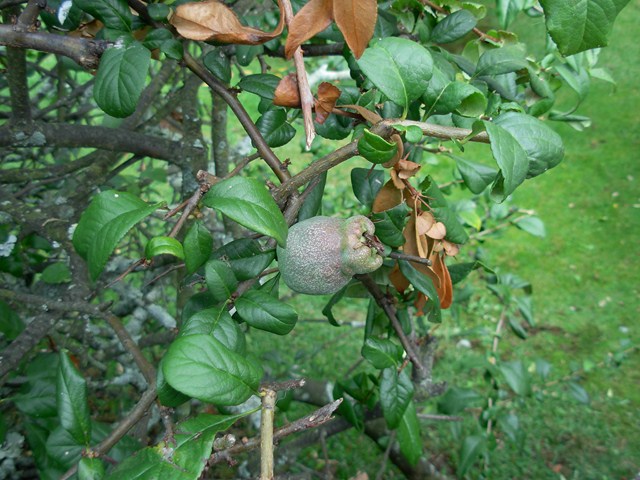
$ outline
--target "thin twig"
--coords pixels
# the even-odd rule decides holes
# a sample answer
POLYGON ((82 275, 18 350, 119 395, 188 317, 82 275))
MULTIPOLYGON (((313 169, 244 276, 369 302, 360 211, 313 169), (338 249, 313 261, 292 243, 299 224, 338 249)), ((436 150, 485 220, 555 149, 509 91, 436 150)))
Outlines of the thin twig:
POLYGON ((460 416, 441 415, 433 414, 417 414, 418 418, 431 421, 446 422, 457 422, 462 421, 465 419, 460 416))
POLYGON ((381 465, 375 480, 382 480, 387 467, 387 465, 390 453, 395 441, 396 435, 396 430, 391 432, 388 440, 388 444, 385 450, 382 461, 381 460, 381 465))
POLYGON ((432 263, 431 260, 417 256, 406 254, 399 252, 393 251, 389 253, 389 257, 399 260, 406 260, 408 261, 426 265, 431 267, 432 263))
POLYGON ((277 398, 277 393, 273 390, 267 389, 261 391, 262 399, 260 437, 261 459, 261 480, 273 480, 274 476, 274 454, 273 429, 274 423, 275 405, 277 398))
POLYGON ((169 237, 175 238, 182 228, 188 217, 193 211, 197 206, 201 198, 208 192, 211 187, 211 185, 207 183, 202 183, 199 187, 189 200, 186 205, 179 219, 174 227, 169 234, 169 237))

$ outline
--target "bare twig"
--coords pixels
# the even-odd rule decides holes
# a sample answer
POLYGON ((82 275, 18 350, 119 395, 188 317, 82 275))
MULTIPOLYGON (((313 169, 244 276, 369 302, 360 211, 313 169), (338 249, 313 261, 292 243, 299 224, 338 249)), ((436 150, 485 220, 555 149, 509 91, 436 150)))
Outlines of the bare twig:
POLYGON ((273 429, 274 423, 275 405, 277 398, 277 393, 273 390, 267 389, 261 391, 262 400, 260 436, 261 462, 261 480, 273 480, 274 476, 274 454, 273 429))
POLYGON ((303 387, 307 381, 303 378, 299 379, 290 380, 282 382, 276 382, 264 384, 261 386, 261 390, 272 390, 277 392, 280 391, 286 391, 303 387))
POLYGON ((385 450, 379 471, 378 472, 375 480, 382 480, 387 467, 387 465, 390 453, 395 441, 396 436, 396 432, 395 430, 391 432, 388 440, 388 444, 385 450))
POLYGON ((442 422, 457 422, 465 420, 460 416, 441 415, 433 414, 417 414, 418 418, 431 421, 442 422))
POLYGON ((429 266, 433 265, 432 264, 431 260, 425 258, 393 251, 389 253, 389 257, 400 260, 406 260, 412 262, 423 264, 429 266))
MULTIPOLYGON (((302 48, 297 47, 293 55, 294 63, 296 70, 298 90, 300 95, 301 105, 303 115, 306 138, 306 146, 309 150, 316 134, 313 121, 313 114, 314 98, 310 89, 304 63, 302 48)), ((289 0, 283 0, 282 4, 284 8, 285 18, 288 27, 293 18, 293 12, 291 4, 289 0)))
POLYGON ((169 237, 175 238, 180 231, 189 216, 197 206, 201 198, 208 192, 211 187, 211 185, 207 183, 202 183, 199 187, 189 200, 185 206, 183 211, 178 221, 170 233, 169 237))

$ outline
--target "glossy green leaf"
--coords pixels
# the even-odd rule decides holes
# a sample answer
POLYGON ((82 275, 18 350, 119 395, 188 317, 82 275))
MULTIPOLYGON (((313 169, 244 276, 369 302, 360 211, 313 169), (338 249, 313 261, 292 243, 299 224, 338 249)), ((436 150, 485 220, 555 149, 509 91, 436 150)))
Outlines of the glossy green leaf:
POLYGON ((413 287, 427 296, 429 301, 433 303, 434 307, 429 316, 429 321, 436 323, 440 323, 442 321, 440 303, 436 289, 431 278, 422 274, 417 270, 407 261, 399 259, 398 264, 402 273, 409 281, 413 287))
POLYGON ((226 263, 220 260, 210 260, 205 266, 205 276, 208 289, 216 302, 224 302, 228 300, 235 291, 238 285, 238 282, 230 266, 226 263))
POLYGON ((525 57, 525 52, 520 46, 514 45, 488 50, 481 55, 478 61, 474 75, 476 77, 488 75, 499 75, 517 71, 527 67, 527 63, 525 57))
POLYGON ((78 464, 78 480, 101 480, 105 477, 106 471, 103 462, 98 458, 83 457, 78 464))
POLYGON ((439 44, 444 44, 452 42, 462 37, 468 33, 476 26, 477 22, 476 17, 469 11, 462 9, 447 16, 434 27, 431 33, 431 42, 439 44))
POLYGON ((355 168, 351 170, 351 183, 354 194, 361 203, 368 208, 370 208, 377 194, 384 184, 384 172, 377 169, 355 168))
POLYGON ((397 430, 397 439, 400 447, 400 451, 410 464, 415 466, 422 455, 423 447, 422 440, 420 436, 420 427, 414 403, 410 402, 405 411, 397 430))
POLYGON ((180 329, 179 336, 184 336, 198 334, 204 334, 211 335, 219 341, 226 347, 231 350, 242 355, 246 353, 246 345, 244 333, 240 329, 236 322, 232 318, 225 304, 214 307, 202 310, 189 317, 180 329))
POLYGON ((395 125, 392 127, 400 132, 404 132, 406 141, 413 143, 418 143, 422 139, 423 135, 422 129, 416 125, 406 125, 408 126, 400 125, 395 125))
POLYGON ((532 235, 543 238, 546 236, 546 232, 544 222, 538 217, 532 216, 528 216, 513 222, 518 228, 532 235))
POLYGON ((163 370, 163 363, 164 359, 162 359, 158 366, 156 377, 156 390, 158 397, 158 399, 162 405, 169 407, 178 407, 192 398, 176 390, 168 384, 165 378, 163 370))
POLYGON ((75 440, 70 432, 60 425, 48 434, 46 441, 46 453, 55 460, 57 464, 66 470, 78 462, 81 458, 81 452, 88 445, 84 442, 80 443, 75 440))
POLYGON ((459 156, 451 156, 455 159, 456 164, 465 184, 472 193, 479 194, 483 192, 494 180, 498 172, 496 169, 477 163, 469 161, 459 156))
POLYGON ((509 325, 513 333, 520 338, 524 340, 529 336, 526 331, 523 327, 518 318, 511 315, 508 315, 508 321, 509 325))
POLYGON ((467 407, 479 405, 483 401, 483 397, 473 390, 456 387, 452 387, 447 390, 445 394, 441 396, 438 402, 438 411, 447 415, 456 415, 464 411, 467 407))
POLYGON ((252 74, 244 77, 238 82, 237 87, 244 91, 252 93, 267 99, 273 99, 275 90, 281 79, 275 75, 267 74, 252 74))
POLYGON ((288 227, 283 215, 264 185, 255 179, 236 176, 213 185, 203 199, 204 204, 219 211, 245 227, 262 234, 274 237, 281 247, 285 247, 288 227))
POLYGON ((203 60, 205 67, 219 79, 226 84, 230 83, 231 77, 231 68, 229 59, 222 50, 217 48, 206 55, 203 60))
POLYGON ((118 118, 127 117, 134 112, 143 89, 145 85, 150 62, 151 54, 149 50, 143 47, 140 43, 135 42, 127 46, 108 48, 102 56, 95 80, 93 95, 96 102, 103 111, 112 116, 118 118))
POLYGON ((367 77, 386 97, 406 110, 411 102, 421 96, 425 91, 432 75, 433 61, 429 51, 417 43, 410 40, 399 38, 384 38, 372 47, 366 49, 362 56, 358 61, 358 65, 367 77))
POLYGON ((159 3, 150 3, 146 6, 150 17, 154 20, 158 21, 162 21, 166 20, 170 13, 170 9, 168 5, 163 4, 159 3))
POLYGON ((40 418, 53 417, 57 415, 56 394, 56 382, 39 379, 34 381, 30 381, 29 389, 25 392, 14 396, 13 400, 18 410, 27 415, 40 418))
MULTIPOLYGON (((323 172, 319 177, 317 184, 312 189, 306 197, 302 205, 298 214, 298 222, 300 222, 321 214, 322 208, 322 200, 324 195, 327 176, 328 172, 323 172)), ((307 187, 307 188, 311 188, 311 183, 307 187)))
POLYGON ((262 45, 244 45, 240 44, 235 46, 235 56, 237 61, 239 65, 246 67, 250 65, 253 60, 259 55, 263 53, 264 49, 262 45))
POLYGON ((182 60, 184 53, 184 48, 182 42, 176 39, 172 38, 163 42, 160 46, 161 52, 165 54, 168 58, 179 61, 182 60))
POLYGON ((370 337, 366 339, 361 350, 362 356, 372 364, 376 369, 385 369, 391 367, 397 367, 402 359, 403 350, 401 346, 388 339, 382 339, 370 337))
POLYGON ((533 177, 541 174, 560 163, 564 155, 564 146, 560 136, 543 122, 529 115, 516 112, 508 112, 496 118, 495 123, 511 134, 526 152, 529 162, 527 177, 533 177))
POLYGON ((88 252, 87 261, 89 267, 89 271, 92 281, 97 278, 104 268, 108 259, 118 244, 130 229, 164 204, 161 203, 151 205, 144 204, 144 207, 125 212, 111 219, 103 225, 97 232, 95 236, 88 252))
POLYGON ((516 140, 508 131, 497 125, 487 121, 483 121, 491 142, 491 151, 500 169, 500 174, 493 184, 492 191, 499 201, 503 201, 509 195, 525 180, 529 167, 529 163, 527 155, 525 151, 516 140))
POLYGON ((374 214, 370 217, 375 226, 375 234, 383 243, 391 247, 399 247, 405 243, 405 239, 403 232, 405 226, 408 220, 409 207, 404 202, 388 210, 374 214))
POLYGON ((486 452, 487 446, 485 437, 480 435, 473 435, 465 438, 460 449, 460 458, 456 471, 458 478, 462 478, 479 458, 482 455, 486 452))
POLYGON ((90 414, 88 404, 88 394, 87 385, 85 380, 73 364, 65 352, 60 352, 60 360, 57 379, 56 396, 58 415, 62 426, 73 438, 79 444, 89 445, 91 437, 91 427, 90 414))
POLYGON ((183 241, 184 257, 186 269, 189 274, 193 273, 207 261, 211 255, 213 246, 213 239, 210 233, 203 223, 198 220, 191 227, 187 232, 183 241))
POLYGON ((152 50, 158 49, 164 42, 168 40, 173 38, 172 33, 168 30, 164 28, 159 28, 151 31, 146 35, 143 44, 147 49, 152 50))
POLYGON ((523 9, 525 4, 525 0, 496 0, 496 12, 500 25, 503 29, 507 29, 510 24, 516 17, 519 12, 523 9))
POLYGON ((237 299, 236 298, 235 304, 238 314, 246 323, 255 328, 280 335, 286 335, 294 328, 298 318, 297 312, 289 305, 260 290, 249 290, 237 299))
POLYGON ((228 243, 215 251, 212 255, 213 258, 223 259, 231 268, 239 281, 247 280, 256 277, 268 267, 275 257, 275 250, 270 250, 264 251, 258 241, 250 238, 242 238, 228 243))
POLYGON ((0 333, 8 340, 14 340, 24 329, 24 324, 20 317, 7 303, 0 299, 0 333))
POLYGON ((165 236, 158 236, 150 239, 145 248, 145 257, 149 259, 159 255, 167 254, 184 260, 184 250, 182 244, 174 238, 165 236))
POLYGON ((170 346, 164 358, 163 369, 166 380, 172 387, 186 395, 217 405, 237 405, 243 402, 256 393, 262 375, 262 371, 258 364, 230 350, 210 335, 198 334, 177 338, 170 346))
POLYGON ((385 163, 393 158, 397 152, 397 144, 394 142, 389 142, 380 136, 365 129, 362 136, 358 141, 358 149, 359 155, 375 164, 385 163))
POLYGON ((606 46, 616 17, 628 2, 630 0, 585 0, 572 2, 560 0, 540 0, 541 5, 544 9, 547 29, 562 54, 566 56, 575 54, 582 51, 606 46))
POLYGON ((266 111, 257 121, 256 125, 270 147, 278 147, 287 144, 295 135, 296 131, 287 121, 287 117, 286 110, 282 108, 273 108, 266 111))
POLYGON ((128 4, 126 0, 74 0, 73 4, 102 22, 109 29, 124 31, 131 31, 132 15, 128 4))
POLYGON ((380 403, 382 408, 383 414, 389 428, 394 429, 398 427, 413 396, 414 388, 405 368, 399 374, 395 366, 383 369, 380 384, 380 403))
POLYGON ((432 113, 443 115, 444 114, 455 112, 463 116, 474 117, 478 117, 484 114, 487 106, 487 100, 482 92, 470 84, 465 82, 455 81, 446 85, 439 95, 435 103, 431 108, 432 113))
POLYGON ((68 266, 65 262, 56 262, 49 265, 42 271, 41 278, 42 281, 49 284, 56 284, 67 283, 71 281, 71 274, 70 270, 68 266))
POLYGON ((336 327, 340 327, 340 324, 335 317, 332 310, 335 305, 343 298, 346 292, 347 288, 346 286, 333 295, 323 309, 322 314, 326 317, 330 324, 336 327))
POLYGON ((530 394, 531 392, 530 376, 522 361, 518 360, 505 362, 500 363, 498 367, 510 388, 518 395, 526 396, 530 394))
POLYGON ((517 296, 513 298, 517 306, 519 311, 523 317, 531 327, 535 327, 535 322, 533 314, 532 300, 531 296, 527 295, 528 296, 517 296))

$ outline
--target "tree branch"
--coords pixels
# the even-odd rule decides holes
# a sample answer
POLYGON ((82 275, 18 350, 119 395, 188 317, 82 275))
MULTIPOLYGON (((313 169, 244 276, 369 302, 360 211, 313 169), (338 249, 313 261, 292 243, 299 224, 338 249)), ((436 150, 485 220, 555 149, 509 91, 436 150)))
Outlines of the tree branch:
POLYGON ((89 69, 96 69, 99 64, 100 57, 110 44, 106 41, 40 32, 26 32, 16 31, 11 25, 0 25, 0 45, 5 45, 9 47, 22 48, 26 48, 69 57, 82 67, 89 69))

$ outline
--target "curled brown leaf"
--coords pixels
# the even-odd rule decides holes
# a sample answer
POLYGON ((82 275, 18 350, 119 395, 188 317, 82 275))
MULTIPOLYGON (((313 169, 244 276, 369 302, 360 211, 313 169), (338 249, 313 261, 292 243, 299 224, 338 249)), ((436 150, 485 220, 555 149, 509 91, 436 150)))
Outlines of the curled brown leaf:
POLYGON ((285 54, 286 58, 291 58, 295 50, 304 42, 328 27, 333 19, 333 0, 311 0, 301 8, 294 17, 288 27, 289 32, 285 46, 285 54))
POLYGON ((339 29, 342 33, 348 46, 351 50, 356 58, 360 58, 373 35, 377 18, 377 0, 335 0, 333 3, 333 17, 339 29))
POLYGON ((315 103, 315 108, 316 116, 315 121, 322 124, 333 110, 341 92, 337 87, 327 82, 322 82, 318 87, 317 99, 315 103))
POLYGON ((301 108, 301 102, 296 73, 290 73, 279 82, 274 93, 273 104, 275 105, 293 108, 301 108))

